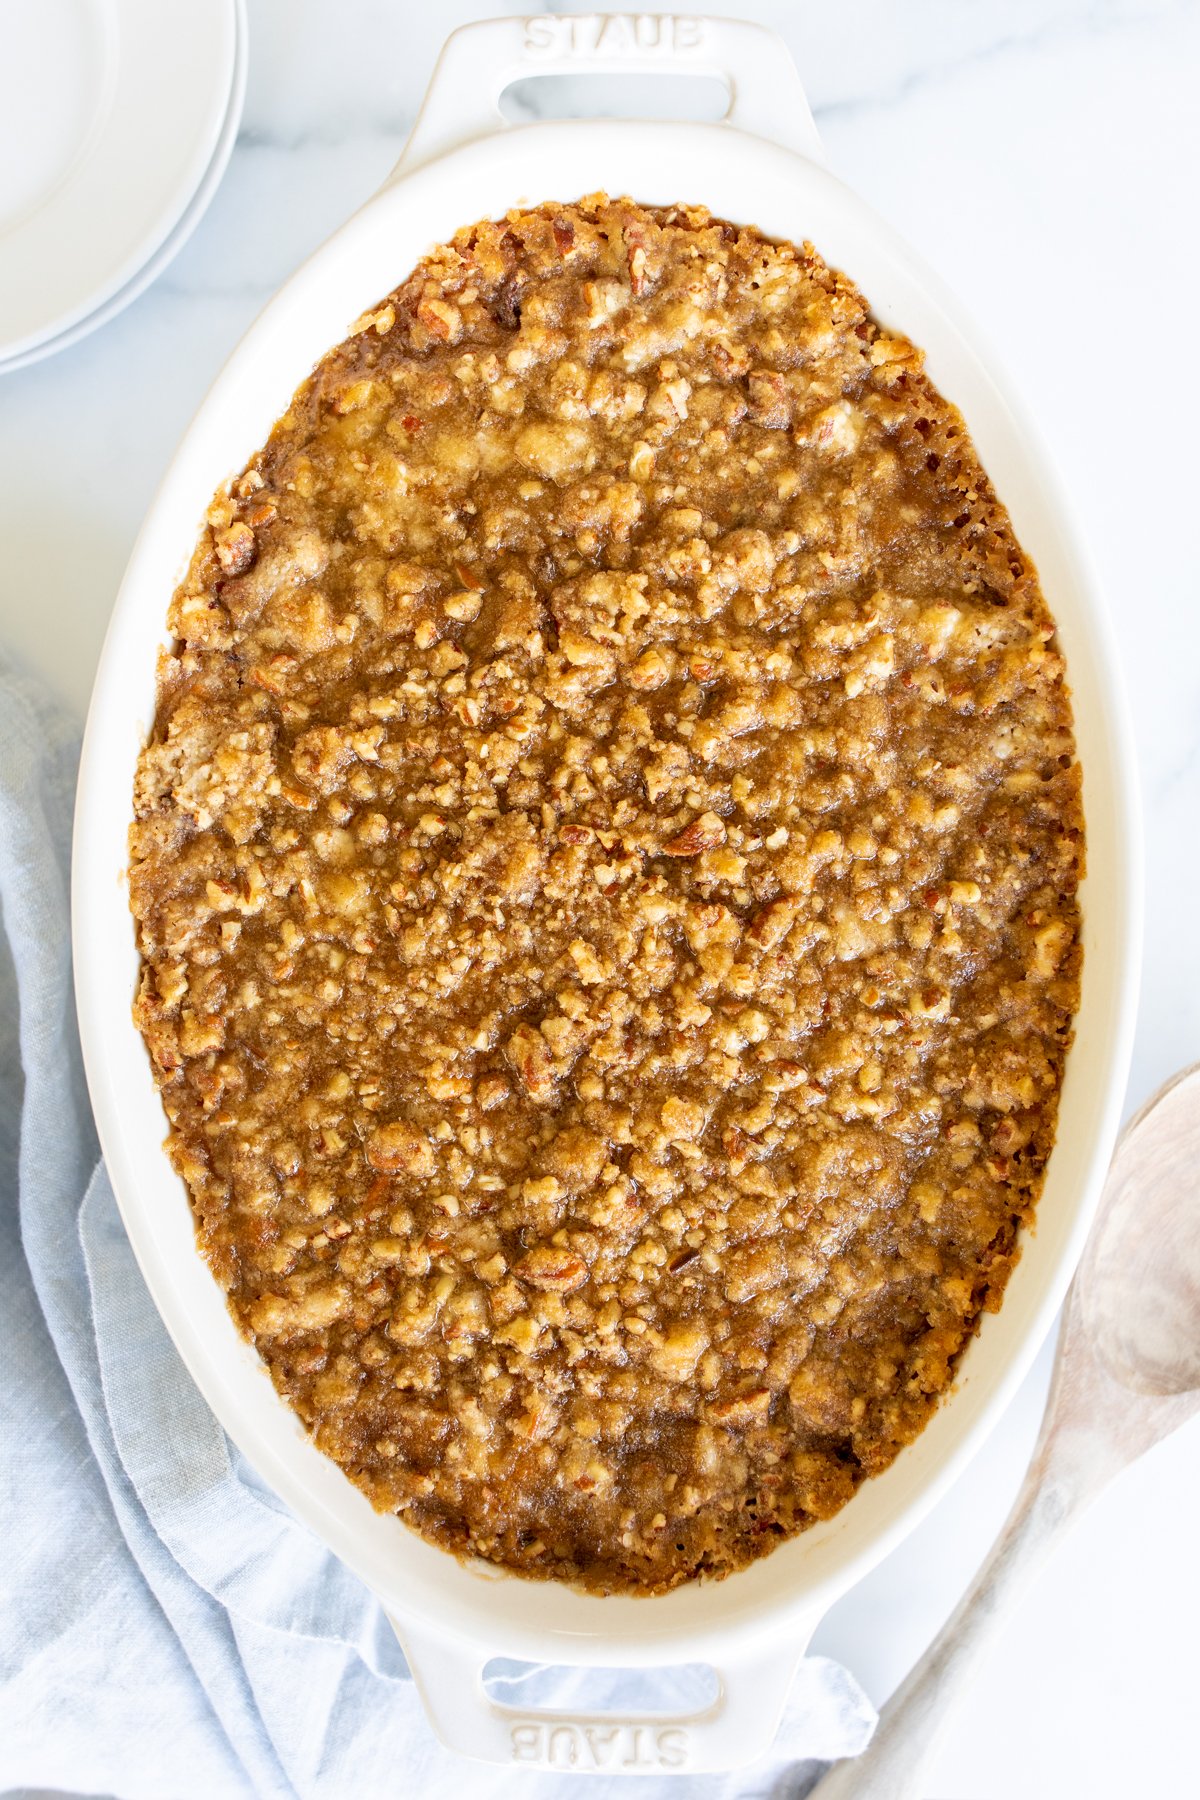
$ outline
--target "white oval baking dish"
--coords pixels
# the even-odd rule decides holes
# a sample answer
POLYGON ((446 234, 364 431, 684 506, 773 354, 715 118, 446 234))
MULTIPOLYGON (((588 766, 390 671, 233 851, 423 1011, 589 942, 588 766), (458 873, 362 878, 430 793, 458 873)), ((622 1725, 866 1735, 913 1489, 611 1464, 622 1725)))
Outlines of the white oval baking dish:
POLYGON ((469 25, 449 38, 397 173, 280 291, 233 355, 186 434, 140 533, 112 617, 91 706, 81 768, 74 845, 74 943, 78 1006, 86 1066, 103 1149, 129 1235, 156 1304, 209 1405, 262 1476, 379 1596, 398 1630, 435 1730, 451 1747, 485 1759, 539 1766, 704 1770, 738 1766, 758 1756, 773 1737, 792 1674, 823 1611, 905 1535, 955 1478, 1006 1404, 1053 1320, 1081 1248, 1118 1122, 1133 1025, 1139 947, 1139 856, 1132 755, 1115 661, 1092 573, 1033 428, 990 372, 954 302, 889 229, 824 169, 812 120, 787 50, 774 35, 750 24, 684 17, 541 17, 469 25), (600 188, 649 203, 694 202, 782 237, 807 239, 860 285, 880 317, 926 347, 931 378, 962 410, 981 457, 1038 567, 1069 660, 1089 833, 1082 1000, 1044 1197, 1000 1313, 986 1318, 954 1389, 922 1436, 840 1514, 732 1577, 651 1599, 601 1598, 459 1564, 371 1506, 310 1443, 235 1327, 195 1244, 187 1198, 163 1151, 164 1115, 130 1011, 137 965, 125 879, 134 764, 153 716, 155 669, 170 594, 184 571, 211 493, 257 448, 314 362, 434 244, 462 225, 519 204, 571 199, 600 188), (497 1654, 553 1663, 632 1666, 708 1661, 719 1674, 719 1698, 701 1714, 683 1720, 536 1716, 495 1705, 482 1686, 483 1665, 497 1654), (516 77, 583 70, 719 74, 731 91, 730 113, 716 125, 576 121, 506 127, 497 98, 516 77))

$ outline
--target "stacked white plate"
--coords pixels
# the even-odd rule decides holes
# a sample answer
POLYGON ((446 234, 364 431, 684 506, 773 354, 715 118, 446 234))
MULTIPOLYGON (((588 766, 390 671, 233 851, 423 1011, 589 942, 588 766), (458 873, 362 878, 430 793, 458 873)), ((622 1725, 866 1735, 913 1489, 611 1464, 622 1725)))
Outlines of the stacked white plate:
POLYGON ((238 129, 245 92, 247 31, 242 0, 0 0, 0 374, 25 366, 70 345, 111 318, 146 288, 176 255, 201 218, 225 169, 238 129))

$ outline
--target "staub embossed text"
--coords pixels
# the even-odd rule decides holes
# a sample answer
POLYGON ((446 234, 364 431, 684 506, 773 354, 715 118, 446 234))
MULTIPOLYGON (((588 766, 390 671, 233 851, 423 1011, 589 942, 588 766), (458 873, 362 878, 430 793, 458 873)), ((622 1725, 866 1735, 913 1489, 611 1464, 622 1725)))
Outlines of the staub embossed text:
POLYGON ((585 60, 660 53, 665 59, 698 51, 705 43, 706 21, 688 16, 649 14, 615 14, 568 17, 533 16, 526 19, 524 50, 530 56, 560 57, 570 56, 585 60))
POLYGON ((678 1770, 687 1766, 690 1758, 689 1734, 684 1726, 661 1726, 654 1723, 612 1720, 581 1722, 525 1720, 511 1725, 512 1761, 540 1767, 624 1771, 661 1769, 678 1770))

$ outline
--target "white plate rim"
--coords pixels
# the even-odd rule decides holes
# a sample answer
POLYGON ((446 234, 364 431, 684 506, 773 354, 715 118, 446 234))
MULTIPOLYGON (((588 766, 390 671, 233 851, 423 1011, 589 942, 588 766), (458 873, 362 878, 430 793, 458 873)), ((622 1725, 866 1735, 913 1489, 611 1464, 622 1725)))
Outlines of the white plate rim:
POLYGON ((108 101, 71 168, 40 205, 21 216, 0 240, 0 365, 62 335, 118 295, 172 235, 210 169, 227 122, 236 69, 241 0, 174 0, 168 12, 154 0, 108 0, 117 40, 108 101), (186 75, 162 57, 164 23, 186 75), (41 279, 48 287, 44 316, 37 320, 36 282, 41 279), (136 198, 129 189, 131 180, 145 183, 136 198), (162 82, 175 73, 167 97, 162 82), (148 139, 157 112, 159 131, 148 139))
POLYGON ((177 224, 136 273, 115 293, 82 318, 59 333, 9 357, 0 357, 0 377, 27 368, 80 342, 103 325, 109 323, 146 291, 183 249, 208 210, 229 162, 238 137, 244 105, 248 68, 248 31, 245 0, 234 0, 236 36, 233 82, 214 155, 177 224))

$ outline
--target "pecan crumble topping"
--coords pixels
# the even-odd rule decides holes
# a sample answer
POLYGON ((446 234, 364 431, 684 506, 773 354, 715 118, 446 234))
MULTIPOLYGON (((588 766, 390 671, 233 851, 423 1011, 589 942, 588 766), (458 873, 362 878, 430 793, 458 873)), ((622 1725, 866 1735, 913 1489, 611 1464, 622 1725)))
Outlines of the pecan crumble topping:
POLYGON ((137 1005, 203 1247, 238 1323, 317 1442, 373 1500, 446 1548, 604 1591, 653 1591, 734 1569, 841 1506, 927 1422, 985 1308, 998 1305, 1049 1156, 1078 986, 1083 825, 1068 694, 1051 615, 956 412, 927 381, 920 351, 873 320, 861 295, 814 252, 682 207, 655 210, 598 195, 477 224, 438 248, 321 363, 245 471, 217 499, 171 611, 155 726, 137 772, 130 884, 143 966, 137 1005))

